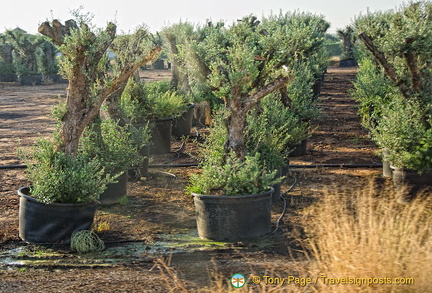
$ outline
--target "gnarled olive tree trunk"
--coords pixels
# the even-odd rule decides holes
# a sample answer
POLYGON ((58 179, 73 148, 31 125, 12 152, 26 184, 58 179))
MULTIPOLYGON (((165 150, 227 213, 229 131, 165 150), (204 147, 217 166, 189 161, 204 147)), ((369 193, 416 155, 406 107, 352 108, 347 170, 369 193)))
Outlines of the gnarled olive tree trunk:
POLYGON ((66 103, 67 111, 62 120, 63 123, 60 132, 62 143, 58 148, 68 154, 76 154, 78 148, 79 140, 86 126, 90 124, 99 113, 101 106, 105 99, 123 87, 129 78, 139 67, 152 60, 158 55, 161 49, 159 46, 154 47, 147 56, 144 56, 133 64, 128 64, 124 66, 120 75, 113 80, 107 80, 103 71, 96 69, 100 68, 100 63, 108 48, 112 43, 116 35, 116 26, 112 23, 108 23, 106 30, 98 35, 91 33, 87 25, 83 24, 79 27, 74 20, 66 21, 64 26, 57 20, 53 20, 52 25, 48 22, 43 22, 39 28, 39 32, 48 37, 57 45, 66 59, 69 84, 67 91, 67 98, 66 103), (73 32, 81 36, 74 39, 67 37, 73 32), (67 43, 74 42, 74 44, 67 43))
POLYGON ((263 86, 251 94, 242 94, 234 87, 231 92, 233 97, 229 102, 228 107, 230 111, 230 114, 226 120, 228 132, 228 137, 225 143, 225 148, 226 154, 233 150, 239 159, 245 159, 246 153, 244 138, 244 134, 246 123, 246 116, 248 112, 256 107, 260 100, 269 94, 285 87, 288 81, 288 77, 284 76, 281 76, 274 81, 263 86))

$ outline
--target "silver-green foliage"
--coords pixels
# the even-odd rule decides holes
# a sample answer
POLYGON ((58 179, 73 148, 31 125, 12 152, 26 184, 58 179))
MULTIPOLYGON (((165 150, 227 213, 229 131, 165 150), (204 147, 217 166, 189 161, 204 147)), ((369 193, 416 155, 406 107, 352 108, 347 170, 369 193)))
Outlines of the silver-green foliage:
POLYGON ((208 161, 202 165, 202 174, 197 174, 192 176, 188 190, 193 193, 212 195, 236 195, 255 194, 265 191, 279 180, 275 179, 276 171, 269 172, 262 168, 260 156, 257 152, 254 156, 246 156, 243 161, 236 157, 235 153, 230 153, 227 157, 225 163, 215 161, 215 162, 208 161))
POLYGON ((307 123, 300 121, 294 112, 284 106, 276 95, 270 95, 262 99, 259 107, 247 115, 247 123, 245 131, 245 142, 246 148, 250 154, 254 154, 259 153, 262 165, 269 170, 276 170, 287 164, 289 154, 291 150, 288 146, 293 146, 309 136, 309 127, 307 123))
POLYGON ((80 148, 79 153, 83 154, 88 157, 97 158, 104 167, 105 171, 112 175, 123 172, 129 168, 140 164, 144 158, 139 152, 140 148, 147 142, 142 141, 149 138, 148 129, 145 125, 142 129, 136 128, 131 128, 127 125, 123 127, 111 119, 101 121, 99 125, 93 125, 87 129, 80 141, 80 148), (100 128, 100 134, 94 127, 100 128))
POLYGON ((360 38, 366 46, 359 47, 364 58, 369 58, 373 61, 360 61, 360 74, 355 84, 356 88, 354 94, 362 103, 361 109, 365 124, 372 130, 372 137, 378 145, 388 150, 389 154, 387 158, 390 163, 398 167, 414 169, 420 172, 432 167, 432 124, 431 120, 432 112, 432 68, 430 60, 432 49, 432 3, 428 1, 404 3, 399 9, 382 12, 369 13, 356 19, 355 26, 360 38), (375 64, 379 64, 382 71, 376 69, 375 64))
POLYGON ((68 155, 61 151, 57 151, 53 143, 45 139, 40 138, 35 145, 31 154, 23 154, 28 166, 26 171, 29 180, 32 186, 30 192, 32 197, 43 203, 81 203, 94 202, 105 189, 107 184, 113 181, 110 175, 106 175, 103 167, 101 163, 97 158, 93 158, 83 155, 68 155))
POLYGON ((386 157, 389 162, 396 167, 413 169, 421 173, 425 170, 432 167, 432 128, 427 126, 432 124, 432 115, 428 114, 425 122, 424 110, 419 102, 413 101, 407 101, 399 96, 391 101, 387 106, 382 109, 382 113, 383 117, 373 131, 373 138, 380 147, 388 150, 386 157))
POLYGON ((163 81, 144 83, 137 82, 132 79, 130 79, 121 99, 121 106, 127 117, 129 117, 133 123, 143 123, 153 119, 163 119, 180 115, 187 110, 187 104, 184 97, 176 90, 170 86, 169 82, 163 81))

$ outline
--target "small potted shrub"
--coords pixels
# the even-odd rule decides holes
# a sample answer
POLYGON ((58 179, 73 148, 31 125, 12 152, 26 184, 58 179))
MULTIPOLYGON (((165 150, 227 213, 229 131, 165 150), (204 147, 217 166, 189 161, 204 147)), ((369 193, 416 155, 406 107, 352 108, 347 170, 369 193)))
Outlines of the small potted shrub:
POLYGON ((171 145, 172 123, 174 116, 179 115, 187 110, 187 104, 177 91, 171 88, 169 82, 162 81, 147 83, 137 83, 134 79, 130 79, 121 99, 121 105, 127 117, 136 125, 141 125, 150 122, 151 142, 149 154, 165 154, 171 152, 171 145))
POLYGON ((395 185, 399 188, 406 184, 409 185, 408 197, 413 195, 417 191, 428 186, 432 186, 432 127, 432 114, 425 114, 425 109, 418 104, 412 101, 408 102, 400 98, 395 100, 390 103, 388 108, 383 109, 383 119, 381 119, 373 133, 373 138, 382 149, 386 149, 386 160, 390 163, 393 173, 392 177, 395 185))
POLYGON ((128 169, 135 166, 140 166, 145 158, 140 153, 140 149, 148 143, 148 129, 144 127, 140 129, 131 129, 132 126, 127 125, 123 127, 111 119, 96 122, 91 125, 84 134, 80 141, 80 148, 79 152, 86 156, 98 159, 106 172, 118 181, 108 185, 104 193, 102 193, 99 200, 101 204, 113 204, 118 203, 121 198, 127 194, 127 189, 128 169), (140 142, 135 138, 140 137, 140 142))
POLYGON ((90 228, 96 209, 96 201, 101 193, 105 190, 107 184, 112 182, 112 178, 106 174, 99 160, 83 155, 68 155, 56 149, 56 143, 40 138, 31 153, 22 153, 28 167, 26 172, 31 185, 20 189, 18 193, 20 197, 19 218, 19 235, 26 242, 46 244, 53 243, 68 243, 73 232, 90 228))
POLYGON ((314 79, 314 72, 311 70, 312 64, 308 63, 298 63, 293 65, 291 70, 292 74, 292 78, 288 84, 285 93, 281 92, 279 94, 279 98, 287 109, 286 118, 292 121, 297 120, 299 121, 295 124, 299 126, 292 129, 293 133, 291 138, 287 143, 286 147, 291 151, 290 157, 295 157, 304 155, 307 150, 307 140, 310 136, 311 125, 314 121, 318 120, 321 114, 320 110, 316 105, 317 101, 313 97, 313 91, 310 89, 314 79))

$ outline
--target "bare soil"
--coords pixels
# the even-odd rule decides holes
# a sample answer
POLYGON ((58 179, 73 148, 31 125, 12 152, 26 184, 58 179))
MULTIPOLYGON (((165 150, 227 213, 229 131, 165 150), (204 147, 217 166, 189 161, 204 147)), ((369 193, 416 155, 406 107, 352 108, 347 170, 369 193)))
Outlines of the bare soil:
MULTIPOLYGON (((99 263, 93 258, 71 253, 67 247, 50 247, 47 251, 54 251, 57 256, 41 256, 45 262, 14 263, 8 262, 12 249, 24 248, 25 254, 33 257, 48 249, 25 243, 18 237, 18 188, 28 185, 23 169, 16 168, 0 169, 0 292, 167 292, 170 285, 179 287, 183 283, 189 291, 200 290, 209 285, 216 271, 227 280, 234 273, 248 274, 253 273, 264 275, 270 271, 279 271, 283 274, 295 274, 294 263, 306 261, 301 253, 289 253, 301 248, 297 240, 303 236, 299 221, 301 210, 314 202, 326 189, 341 186, 363 188, 370 179, 381 180, 381 168, 293 168, 282 184, 282 191, 287 190, 297 177, 299 183, 287 196, 288 207, 278 232, 264 240, 238 243, 230 243, 203 248, 205 244, 183 245, 179 249, 164 243, 179 244, 179 237, 196 233, 195 212, 192 198, 184 191, 189 176, 198 171, 197 167, 169 168, 151 168, 149 178, 130 179, 128 185, 128 200, 127 204, 98 208, 95 225, 108 248, 117 248, 135 244, 142 245, 146 249, 109 257, 117 261, 99 263), (162 258, 169 266, 160 270, 154 263, 162 258), (178 280, 169 275, 172 268, 178 275, 178 280)), ((369 139, 368 134, 361 126, 355 103, 347 93, 356 74, 356 68, 330 68, 326 74, 319 98, 319 104, 324 113, 313 135, 308 141, 307 155, 291 159, 290 164, 297 165, 344 164, 368 164, 381 163, 376 154, 377 148, 369 139)), ((23 164, 17 156, 17 147, 30 146, 39 135, 47 136, 54 130, 55 124, 49 116, 51 106, 57 103, 58 96, 65 97, 65 84, 34 86, 20 86, 8 83, 0 83, 0 166, 23 164)), ((195 129, 181 150, 182 141, 174 141, 171 155, 154 158, 155 162, 178 158, 171 163, 195 163, 196 141, 203 129, 195 129)), ((144 80, 169 79, 169 71, 148 71, 141 73, 144 80)), ((282 201, 273 207, 273 223, 277 220, 283 208, 282 201)))

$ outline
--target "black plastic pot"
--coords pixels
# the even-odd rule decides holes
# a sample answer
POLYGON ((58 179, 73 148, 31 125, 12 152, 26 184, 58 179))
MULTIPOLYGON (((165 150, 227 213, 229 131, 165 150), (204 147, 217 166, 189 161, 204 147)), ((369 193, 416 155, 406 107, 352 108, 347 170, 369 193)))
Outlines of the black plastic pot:
POLYGON ((220 196, 193 194, 196 211, 196 217, 198 234, 201 238, 219 241, 232 241, 245 240, 258 237, 266 234, 270 232, 271 220, 271 208, 273 188, 263 193, 249 195, 231 196, 220 196))
POLYGON ((205 126, 209 124, 210 114, 210 106, 208 102, 204 101, 199 103, 195 105, 193 113, 192 124, 192 126, 205 126))
POLYGON ((165 119, 159 119, 151 121, 151 144, 149 148, 149 154, 157 154, 155 155, 163 154, 167 154, 171 152, 171 144, 172 124, 173 118, 167 118, 165 119))
POLYGON ((386 158, 388 155, 388 151, 387 149, 383 149, 383 163, 382 161, 383 165, 383 177, 388 178, 392 178, 392 169, 389 162, 388 162, 386 158))
POLYGON ((281 176, 284 176, 288 174, 289 172, 289 167, 290 163, 289 158, 286 163, 286 165, 281 168, 281 176))
POLYGON ((340 60, 339 65, 339 67, 354 67, 358 65, 355 59, 343 59, 345 60, 340 60))
POLYGON ((306 154, 307 148, 307 139, 303 139, 298 145, 292 146, 290 147, 294 150, 288 155, 291 157, 296 157, 301 156, 306 154))
POLYGON ((68 83, 68 80, 63 78, 62 75, 58 74, 49 74, 51 75, 47 75, 46 74, 45 79, 49 79, 50 80, 54 83, 68 83))
POLYGON ((19 212, 19 235, 21 239, 27 242, 38 244, 65 244, 70 243, 70 239, 73 232, 83 230, 89 229, 93 221, 96 210, 96 203, 84 204, 59 204, 61 203, 45 204, 37 201, 29 195, 29 187, 23 187, 17 191, 20 197, 19 212))
POLYGON ((183 136, 189 136, 192 126, 192 122, 194 111, 195 104, 189 104, 188 107, 187 111, 182 114, 182 115, 178 117, 173 120, 172 131, 172 135, 178 138, 182 137, 183 136))
POLYGON ((18 78, 19 85, 41 85, 43 80, 43 75, 41 74, 37 74, 33 75, 19 75, 18 78))
POLYGON ((428 187, 432 187, 432 169, 427 170, 423 173, 421 175, 417 173, 417 171, 402 168, 392 167, 392 177, 394 186, 396 190, 401 190, 403 187, 405 190, 402 201, 406 201, 411 199, 415 197, 416 193, 421 190, 428 187))
POLYGON ((13 82, 17 81, 17 75, 13 73, 3 73, 5 74, 0 74, 0 82, 13 82))
POLYGON ((117 178, 118 183, 112 183, 108 184, 106 190, 100 195, 99 200, 100 204, 103 205, 110 205, 119 203, 119 201, 123 196, 127 195, 127 187, 128 171, 125 171, 122 175, 117 178))

